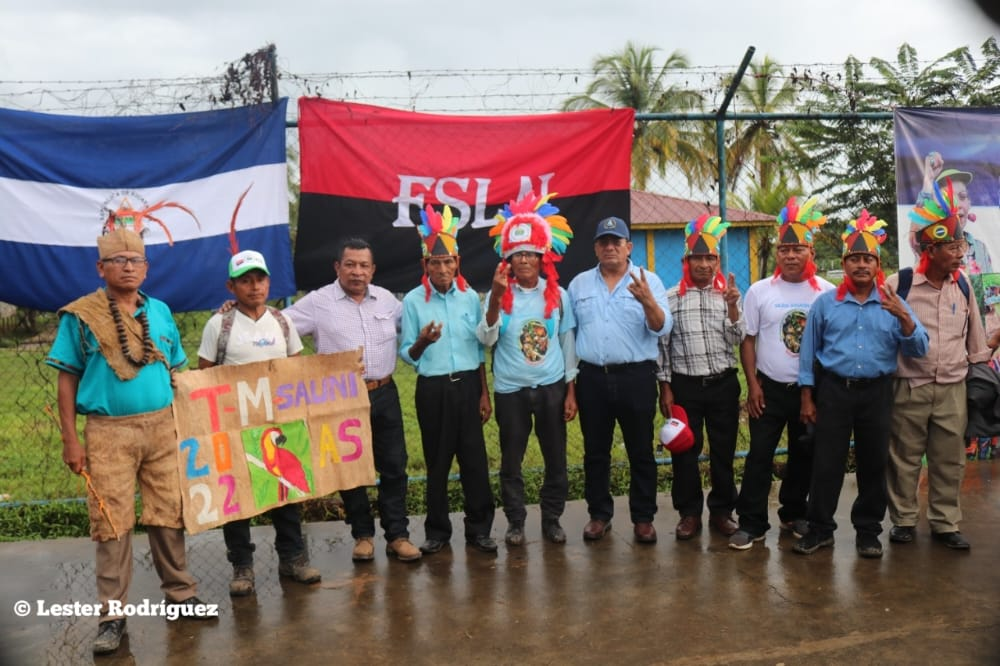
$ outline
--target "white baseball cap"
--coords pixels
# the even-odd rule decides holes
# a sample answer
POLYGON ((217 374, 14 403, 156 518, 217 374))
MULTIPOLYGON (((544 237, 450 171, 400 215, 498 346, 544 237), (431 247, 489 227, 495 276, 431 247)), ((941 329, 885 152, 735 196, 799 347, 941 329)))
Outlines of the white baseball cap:
POLYGON ((229 277, 234 279, 246 273, 251 270, 262 270, 265 274, 270 275, 264 258, 261 253, 251 250, 246 250, 238 253, 231 258, 229 264, 229 277))

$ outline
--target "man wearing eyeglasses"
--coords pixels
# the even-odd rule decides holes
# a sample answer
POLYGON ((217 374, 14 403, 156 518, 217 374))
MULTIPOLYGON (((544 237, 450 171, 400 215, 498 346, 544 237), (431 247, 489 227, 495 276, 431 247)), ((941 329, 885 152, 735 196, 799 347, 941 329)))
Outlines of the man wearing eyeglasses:
MULTIPOLYGON (((928 518, 933 539, 952 549, 967 550, 971 546, 958 529, 962 517, 959 494, 965 463, 965 433, 967 421, 966 382, 969 364, 988 361, 990 354, 975 297, 969 291, 968 279, 960 269, 968 246, 962 237, 958 196, 960 190, 949 177, 933 185, 933 197, 923 199, 909 216, 922 252, 905 299, 928 332, 931 351, 923 358, 898 357, 887 473, 889 514, 893 524, 889 540, 900 545, 915 541, 919 509, 917 491, 923 458, 926 454, 928 473, 928 518)), ((895 289, 901 279, 898 274, 886 280, 895 289)))
POLYGON ((196 596, 196 582, 187 568, 173 416, 171 373, 187 363, 177 326, 167 305, 139 291, 149 269, 141 237, 129 229, 115 229, 96 240, 100 254, 96 270, 107 286, 60 309, 59 330, 46 362, 58 370, 58 409, 63 441, 63 460, 73 473, 87 475, 91 538, 96 542, 97 596, 103 607, 93 653, 104 654, 116 651, 126 631, 126 618, 109 613, 109 600, 126 604, 132 573, 132 532, 135 522, 134 490, 137 479, 142 497, 142 523, 146 526, 150 550, 167 603, 186 616, 199 617, 182 607, 203 604, 196 596), (86 414, 85 449, 77 435, 76 414, 86 414))

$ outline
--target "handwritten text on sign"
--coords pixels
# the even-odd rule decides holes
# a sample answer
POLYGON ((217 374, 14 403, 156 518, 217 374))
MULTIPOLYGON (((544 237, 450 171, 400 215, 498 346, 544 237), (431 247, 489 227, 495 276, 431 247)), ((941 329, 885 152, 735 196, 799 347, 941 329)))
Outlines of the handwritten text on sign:
POLYGON ((184 501, 184 526, 193 534, 236 519, 252 517, 278 505, 323 496, 339 490, 374 484, 368 395, 358 373, 358 352, 349 352, 274 360, 236 366, 222 366, 177 374, 178 393, 174 408, 178 434, 178 462, 184 501))

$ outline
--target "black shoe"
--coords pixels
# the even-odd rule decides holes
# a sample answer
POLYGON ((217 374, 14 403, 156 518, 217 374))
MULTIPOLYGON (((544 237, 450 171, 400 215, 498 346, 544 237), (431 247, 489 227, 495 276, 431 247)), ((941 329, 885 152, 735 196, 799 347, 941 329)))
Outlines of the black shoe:
POLYGON ((211 620, 218 619, 218 605, 205 603, 196 596, 194 596, 179 602, 166 601, 167 617, 168 620, 186 619, 197 620, 211 620))
POLYGON ((471 546, 482 552, 491 553, 497 552, 498 548, 495 540, 488 535, 479 535, 466 538, 467 545, 471 546))
POLYGON ((856 550, 859 556, 865 558, 881 558, 883 553, 883 548, 881 543, 876 535, 871 533, 863 533, 859 532, 856 537, 856 550))
POLYGON ((100 623, 98 633, 93 644, 93 653, 97 655, 113 653, 118 649, 122 639, 127 633, 126 620, 124 618, 100 623))
POLYGON ((562 544, 566 542, 566 534, 564 530, 557 519, 549 521, 550 520, 543 521, 542 528, 543 537, 552 543, 558 544, 562 544))
POLYGON ((894 526, 890 529, 889 538, 890 542, 903 544, 913 542, 915 539, 915 526, 894 526))
POLYGON ((800 554, 809 555, 824 547, 828 547, 834 545, 834 537, 831 535, 822 535, 815 531, 810 530, 810 532, 797 541, 793 546, 793 551, 800 554))
POLYGON ((435 539, 428 539, 418 547, 420 551, 425 554, 434 554, 439 552, 450 544, 448 541, 435 539))
POLYGON ((966 550, 970 549, 971 545, 962 535, 959 531, 952 532, 936 533, 932 532, 932 536, 934 540, 944 543, 949 548, 960 550, 966 550))
POLYGON ((524 538, 523 521, 514 521, 509 524, 505 536, 505 543, 510 546, 520 546, 524 544, 525 536, 524 538))

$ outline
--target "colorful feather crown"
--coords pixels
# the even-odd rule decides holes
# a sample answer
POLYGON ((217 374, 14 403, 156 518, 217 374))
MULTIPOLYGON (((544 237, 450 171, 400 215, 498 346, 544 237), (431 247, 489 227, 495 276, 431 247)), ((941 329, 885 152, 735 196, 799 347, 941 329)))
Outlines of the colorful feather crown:
POLYGON ((880 245, 885 242, 887 237, 885 229, 888 223, 870 214, 867 210, 863 209, 857 219, 849 221, 841 237, 843 241, 843 249, 842 256, 860 253, 872 254, 876 257, 880 257, 880 245))
POLYGON ((722 221, 721 217, 715 216, 710 217, 707 213, 689 222, 685 228, 685 239, 686 247, 685 256, 693 254, 707 254, 718 255, 718 242, 725 234, 731 223, 722 221))
POLYGON ((950 242, 955 240, 960 233, 959 228, 959 216, 955 198, 953 183, 950 178, 946 178, 942 181, 943 187, 937 182, 933 182, 933 195, 930 199, 925 196, 909 214, 910 221, 915 225, 918 240, 921 245, 950 242))
POLYGON ((819 198, 815 196, 808 199, 799 208, 795 197, 791 197, 775 219, 779 225, 778 238, 778 244, 812 245, 814 241, 814 230, 826 223, 827 219, 825 215, 814 207, 819 198))
POLYGON ((428 203, 424 210, 420 210, 421 223, 416 227, 421 238, 421 246, 424 257, 439 256, 458 256, 457 236, 459 218, 453 216, 451 209, 448 205, 444 205, 442 213, 435 211, 428 203))
POLYGON ((551 253, 552 260, 558 260, 565 252, 573 234, 565 217, 558 215, 559 209, 548 202, 555 192, 541 197, 532 192, 527 192, 520 200, 508 202, 495 216, 497 222, 490 230, 489 235, 495 238, 494 246, 498 255, 505 259, 519 251, 527 251, 545 255, 551 253))

